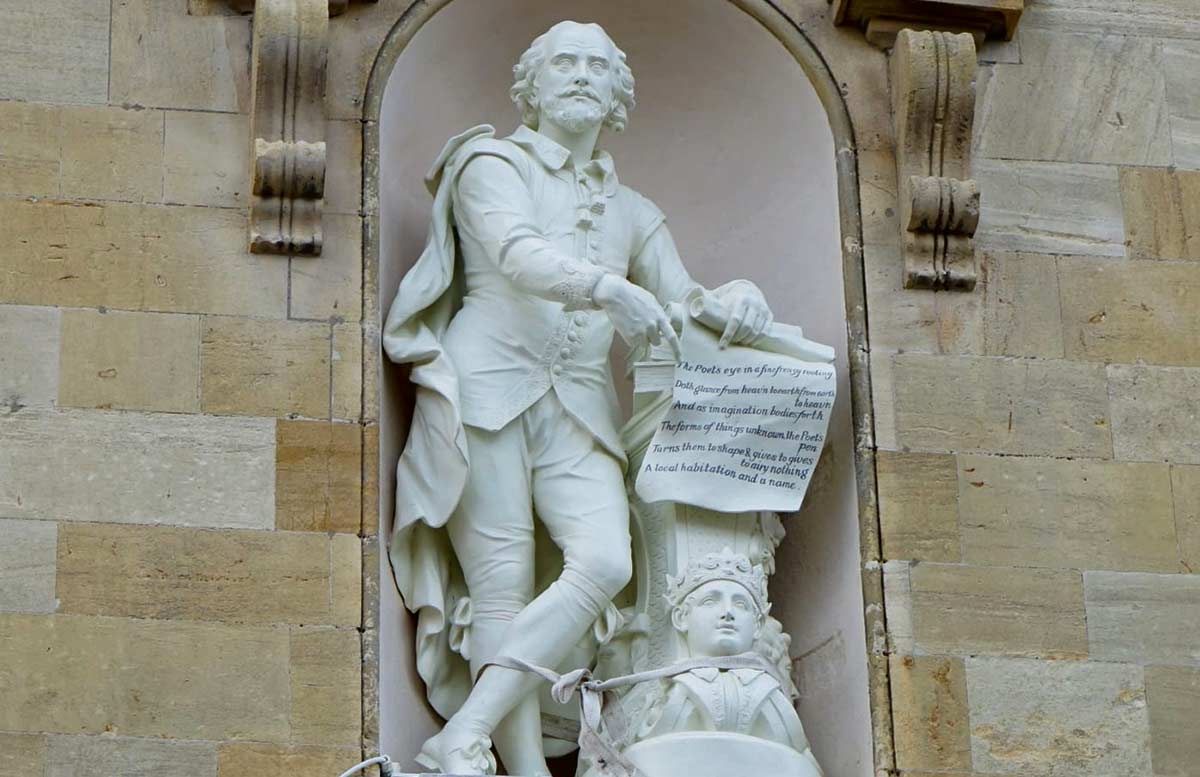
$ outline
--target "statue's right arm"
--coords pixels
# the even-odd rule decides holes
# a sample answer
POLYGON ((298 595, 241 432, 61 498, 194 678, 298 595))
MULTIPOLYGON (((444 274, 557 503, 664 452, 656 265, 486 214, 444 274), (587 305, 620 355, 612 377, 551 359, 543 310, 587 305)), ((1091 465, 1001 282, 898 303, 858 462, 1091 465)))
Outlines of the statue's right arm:
POLYGON ((536 226, 533 202, 526 183, 512 163, 499 156, 480 154, 469 160, 459 175, 454 192, 454 207, 456 227, 483 248, 500 272, 522 291, 563 304, 569 309, 595 308, 591 293, 605 271, 590 263, 572 258, 557 249, 536 226))

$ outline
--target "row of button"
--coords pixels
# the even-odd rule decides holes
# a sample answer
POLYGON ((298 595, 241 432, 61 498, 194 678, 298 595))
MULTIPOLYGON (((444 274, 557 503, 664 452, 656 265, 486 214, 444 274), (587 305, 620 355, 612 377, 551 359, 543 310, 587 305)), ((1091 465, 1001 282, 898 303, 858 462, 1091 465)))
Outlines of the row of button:
MULTIPOLYGON (((577 344, 581 341, 582 337, 579 330, 587 323, 588 317, 586 313, 576 313, 570 318, 574 328, 569 331, 566 338, 571 342, 577 344)), ((561 359, 566 360, 572 359, 576 352, 569 346, 561 349, 559 355, 561 359)), ((560 363, 556 363, 551 370, 554 375, 559 376, 563 373, 563 365, 560 363)))

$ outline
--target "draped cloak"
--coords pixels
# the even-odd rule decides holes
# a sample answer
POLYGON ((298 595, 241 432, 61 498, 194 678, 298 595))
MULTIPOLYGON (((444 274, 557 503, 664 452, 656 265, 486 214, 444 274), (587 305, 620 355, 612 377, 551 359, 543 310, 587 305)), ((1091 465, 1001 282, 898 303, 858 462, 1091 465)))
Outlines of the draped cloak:
POLYGON ((469 468, 468 449, 461 416, 457 373, 440 341, 462 301, 461 273, 456 271, 457 260, 452 215, 452 192, 456 175, 471 157, 469 146, 475 139, 495 137, 494 127, 480 124, 448 140, 425 180, 434 200, 430 231, 422 254, 402 280, 383 329, 383 348, 392 362, 411 365, 410 380, 417 392, 408 439, 397 466, 395 523, 388 547, 394 578, 407 607, 417 615, 416 664, 433 708, 448 719, 466 699, 472 684, 467 662, 451 649, 449 619, 455 600, 466 593, 444 527, 463 493, 469 468))

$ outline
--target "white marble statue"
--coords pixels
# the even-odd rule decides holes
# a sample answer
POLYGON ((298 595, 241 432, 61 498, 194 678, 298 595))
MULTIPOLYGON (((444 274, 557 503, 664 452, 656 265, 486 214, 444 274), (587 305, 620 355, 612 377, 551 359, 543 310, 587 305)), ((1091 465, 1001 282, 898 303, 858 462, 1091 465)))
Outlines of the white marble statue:
MULTIPOLYGON (((400 286, 383 331, 383 347, 394 362, 410 365, 417 398, 408 440, 398 467, 396 528, 389 547, 393 568, 407 606, 418 614, 417 663, 435 709, 450 719, 441 732, 424 744, 417 761, 429 769, 452 774, 493 773, 492 740, 509 774, 548 775, 543 749, 537 677, 488 663, 499 656, 560 668, 631 578, 630 523, 618 409, 608 357, 614 330, 628 343, 677 344, 664 304, 681 301, 694 288, 660 212, 650 201, 618 182, 613 158, 596 147, 602 129, 625 130, 634 101, 634 80, 624 55, 599 26, 563 21, 535 40, 514 68, 513 96, 524 124, 503 140, 485 125, 450 139, 427 180, 435 202, 427 247, 400 286), (561 574, 540 591, 535 583, 535 565, 548 550, 562 555, 561 574), (535 520, 542 523, 557 549, 535 546, 535 520)), ((731 312, 721 343, 750 343, 773 321, 760 290, 739 280, 713 292, 731 312)))

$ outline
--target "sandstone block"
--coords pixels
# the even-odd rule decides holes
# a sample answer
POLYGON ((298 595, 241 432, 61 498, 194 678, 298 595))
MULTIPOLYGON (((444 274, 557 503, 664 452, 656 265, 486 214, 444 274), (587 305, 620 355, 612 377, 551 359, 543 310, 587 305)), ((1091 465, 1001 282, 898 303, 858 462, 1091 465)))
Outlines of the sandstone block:
POLYGON ((1185 366, 1200 366, 1200 341, 1183 333, 1200 331, 1200 264, 1136 264, 1125 262, 1063 257, 1059 259, 1062 288, 1063 319, 1068 359, 1185 366))
POLYGON ((1107 456, 1111 450, 1108 422, 1108 398, 1103 366, 1059 361, 1019 360, 906 353, 893 357, 896 435, 899 445, 926 451, 980 451, 1034 455, 1107 456))
POLYGON ((111 47, 112 55, 110 101, 165 108, 241 112, 249 107, 250 18, 243 16, 188 16, 186 0, 123 0, 113 5, 111 47))
POLYGON ((288 636, 286 630, 210 624, 72 616, 0 614, 0 651, 5 657, 3 678, 7 681, 4 704, 0 706, 0 729, 19 732, 39 731, 213 740, 244 739, 279 741, 288 737, 288 636))
POLYGON ((1082 580, 1078 571, 996 567, 977 567, 923 563, 914 565, 911 571, 911 585, 915 644, 918 650, 935 653, 1046 656, 1077 658, 1086 656, 1088 644, 1085 624, 1082 580))
POLYGON ((211 742, 201 742, 105 736, 51 736, 45 777, 157 777, 164 774, 185 774, 189 777, 216 777, 217 745, 211 742))
POLYGON ((322 219, 325 242, 321 257, 293 257, 290 262, 291 284, 290 318, 305 319, 359 321, 362 308, 362 220, 357 216, 326 213, 322 219))
POLYGON ((1121 171, 1120 182, 1124 206, 1125 230, 1130 257, 1136 259, 1200 260, 1200 171, 1175 171, 1159 168, 1126 168, 1121 171))
POLYGON ((1137 37, 1068 34, 1070 26, 1060 31, 1024 29, 1021 40, 1021 65, 996 67, 985 94, 979 130, 979 154, 992 158, 1111 164, 1170 165, 1171 154, 1160 50, 1156 41, 1137 37))
POLYGON ((204 412, 237 415, 284 416, 291 414, 316 418, 329 418, 330 408, 330 326, 323 323, 208 317, 202 322, 201 368, 201 406, 204 412))
POLYGON ((362 425, 362 452, 363 464, 361 497, 363 505, 372 505, 371 510, 363 511, 361 533, 363 537, 376 537, 379 532, 379 521, 378 510, 374 507, 380 504, 380 450, 379 427, 376 423, 362 425))
POLYGON ((0 275, 0 301, 30 304, 216 314, 283 318, 286 314, 287 274, 286 260, 250 256, 246 251, 246 214, 239 211, 204 208, 148 206, 124 204, 83 205, 46 202, 0 201, 0 223, 6 226, 0 244, 5 256, 5 272, 0 275))
POLYGON ((1168 40, 1162 42, 1164 68, 1166 81, 1166 94, 1170 117, 1170 131, 1172 143, 1174 165, 1181 169, 1200 170, 1200 84, 1193 74, 1200 71, 1200 41, 1168 40))
POLYGON ((331 611, 331 624, 337 626, 359 626, 363 623, 362 602, 363 576, 362 566, 363 558, 362 540, 355 534, 333 534, 330 538, 330 555, 331 577, 330 589, 331 611))
POLYGON ((59 401, 64 406, 179 412, 197 412, 199 408, 199 316, 86 310, 68 310, 63 313, 59 401))
POLYGON ((894 147, 894 135, 890 112, 878 108, 890 104, 888 58, 867 41, 859 29, 830 24, 829 9, 822 5, 801 7, 796 3, 788 3, 789 8, 819 50, 828 53, 828 64, 838 83, 844 84, 843 93, 854 127, 858 149, 876 150, 894 147))
POLYGON ((60 163, 62 148, 61 110, 56 107, 26 102, 0 102, 0 125, 6 128, 0 140, 0 194, 22 196, 57 196, 60 191, 60 163))
POLYGON ((965 669, 962 660, 957 658, 906 656, 892 656, 890 660, 892 707, 897 767, 902 770, 917 769, 956 770, 971 768, 971 750, 965 669))
POLYGON ((292 684, 291 723, 293 741, 309 744, 356 746, 361 738, 361 684, 362 662, 360 636, 356 629, 326 629, 303 628, 293 629, 291 637, 291 680, 292 684))
POLYGON ((871 386, 875 442, 878 448, 885 450, 895 450, 899 447, 896 440, 895 401, 893 366, 894 354, 886 351, 873 351, 870 356, 871 386))
POLYGON ((329 121, 326 125, 326 140, 329 163, 326 175, 325 202, 325 213, 358 215, 361 209, 362 189, 362 148, 363 126, 360 121, 329 121))
POLYGON ((1200 670, 1177 667, 1155 666, 1145 670, 1150 721, 1152 758, 1155 775, 1163 777, 1194 777, 1200 766, 1200 740, 1196 736, 1195 722, 1200 719, 1200 670))
POLYGON ((1110 365, 1107 369, 1110 388, 1113 431, 1113 445, 1116 458, 1131 461, 1169 461, 1186 464, 1200 463, 1200 369, 1133 365, 1110 365))
POLYGON ((168 111, 165 115, 165 129, 163 198, 164 202, 219 207, 244 207, 249 203, 251 162, 249 117, 244 115, 185 111, 168 111))
POLYGON ((1196 625, 1200 620, 1200 576, 1139 573, 1084 572, 1090 654, 1097 660, 1148 663, 1200 665, 1200 644, 1196 639, 1196 625))
POLYGON ((1023 27, 1056 28, 1101 33, 1113 33, 1124 35, 1162 36, 1188 38, 1200 38, 1200 11, 1191 0, 1142 0, 1136 4, 1120 0, 1040 0, 1027 6, 1022 21, 1023 27))
POLYGON ((981 774, 1048 775, 1055 777, 1094 777, 1098 775, 1150 775, 1149 727, 1142 667, 1098 662, 1053 661, 980 657, 966 659, 967 693, 969 699, 974 769, 981 774))
POLYGON ((1117 169, 1109 166, 1044 162, 1025 162, 976 158, 973 164, 974 175, 984 193, 976 242, 980 248, 1001 251, 1121 256, 1125 254, 1122 204, 1117 169))
POLYGON ((43 775, 45 771, 47 744, 46 737, 40 734, 24 734, 0 733, 0 774, 4 777, 22 777, 43 775))
MULTIPOLYGON (((1005 64, 1017 64, 1021 63, 1020 46, 1020 28, 1011 40, 1007 41, 997 39, 987 40, 978 46, 978 57, 980 63, 1005 64)), ((976 118, 976 126, 980 123, 976 118)))
POLYGON ((102 524, 64 524, 58 546, 58 592, 61 613, 216 621, 236 623, 355 624, 358 620, 358 596, 342 587, 335 590, 331 537, 308 533, 240 531, 216 532, 192 528, 121 526, 102 524))
POLYGON ((187 11, 190 15, 196 16, 213 15, 237 15, 241 12, 234 5, 225 0, 188 0, 187 11))
POLYGON ((903 261, 899 244, 866 244, 864 248, 865 283, 869 301, 868 313, 873 347, 887 350, 944 353, 976 353, 980 351, 980 313, 982 296, 978 292, 970 294, 932 294, 928 290, 903 288, 903 261))
POLYGON ((984 256, 982 263, 984 274, 982 324, 983 353, 987 355, 1061 359, 1064 355, 1058 269, 1054 259, 1043 255, 999 252, 991 252, 984 256))
POLYGON ((0 519, 0 536, 4 540, 0 547, 0 611, 52 612, 56 609, 55 588, 57 525, 49 522, 8 519, 0 519))
POLYGON ((0 332, 9 333, 0 340, 0 409, 5 412, 18 412, 25 407, 51 407, 57 402, 59 377, 58 370, 60 339, 60 311, 53 308, 0 305, 0 332))
POLYGON ((84 199, 100 199, 140 202, 162 202, 163 113, 155 110, 134 110, 113 106, 67 106, 62 109, 62 191, 65 197, 84 199))
POLYGON ((889 560, 883 563, 883 583, 888 635, 888 647, 895 656, 914 654, 915 650, 912 619, 911 562, 907 561, 889 560))
POLYGON ((168 414, 160 415, 89 411, 37 412, 28 410, 0 419, 0 473, 0 515, 66 521, 101 521, 123 523, 163 523, 215 527, 271 528, 274 522, 274 422, 266 419, 236 419, 168 414))
POLYGON ((338 324, 333 325, 332 374, 332 416, 337 419, 356 420, 362 417, 363 391, 363 329, 358 323, 338 324))
POLYGON ((883 554, 886 559, 902 559, 955 562, 961 559, 959 534, 957 472, 954 456, 934 454, 910 454, 879 451, 876 461, 876 469, 883 554))
POLYGON ((1175 517, 1183 568, 1187 573, 1200 573, 1200 466, 1173 466, 1171 470, 1172 490, 1175 506, 1175 517))
POLYGON ((226 743, 219 746, 217 777, 260 777, 265 774, 286 774, 290 777, 325 777, 340 773, 361 760, 361 750, 356 747, 347 748, 271 745, 256 743, 226 743))
POLYGON ((361 519, 361 491, 362 475, 361 428, 355 424, 338 424, 322 422, 279 420, 276 427, 276 529, 296 531, 344 532, 358 534, 361 519))
POLYGON ((1178 572, 1179 562, 1168 465, 1085 460, 963 456, 959 458, 958 500, 961 517, 963 558, 967 563, 1129 571, 1178 572))
POLYGON ((408 5, 386 1, 377 4, 351 3, 335 24, 329 25, 329 61, 327 71, 327 114, 331 119, 342 120, 361 119, 367 86, 374 58, 362 56, 364 51, 376 52, 380 49, 395 20, 408 5))
POLYGON ((110 4, 88 0, 41 0, 36 3, 8 3, 5 9, 5 40, 0 52, 0 98, 51 103, 105 103, 108 98, 110 4))
POLYGON ((891 148, 875 150, 860 150, 857 155, 864 244, 897 244, 901 235, 898 201, 899 192, 895 154, 891 148))

